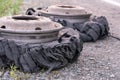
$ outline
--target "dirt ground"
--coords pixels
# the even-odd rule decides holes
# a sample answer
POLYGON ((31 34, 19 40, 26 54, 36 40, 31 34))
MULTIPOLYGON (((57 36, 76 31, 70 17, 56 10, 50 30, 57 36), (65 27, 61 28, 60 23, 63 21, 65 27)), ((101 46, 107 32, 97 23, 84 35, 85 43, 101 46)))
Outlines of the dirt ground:
MULTIPOLYGON (((120 45, 120 41, 117 40, 111 37, 109 37, 103 40, 99 40, 96 42, 94 42, 84 43, 84 47, 82 53, 77 62, 70 64, 66 67, 62 69, 55 71, 51 72, 51 73, 46 75, 46 74, 41 72, 39 73, 28 74, 29 78, 26 79, 31 80, 120 80, 120 45)), ((95 15, 100 16, 100 15, 104 16, 108 19, 110 26, 110 33, 115 36, 120 37, 120 7, 115 6, 104 2, 101 0, 64 0, 24 0, 24 4, 21 8, 22 12, 21 10, 22 15, 26 9, 30 7, 43 7, 48 6, 54 4, 68 4, 79 5, 86 8, 87 10, 92 12, 94 16, 95 15)), ((3 74, 3 78, 4 76, 6 74, 3 74)))

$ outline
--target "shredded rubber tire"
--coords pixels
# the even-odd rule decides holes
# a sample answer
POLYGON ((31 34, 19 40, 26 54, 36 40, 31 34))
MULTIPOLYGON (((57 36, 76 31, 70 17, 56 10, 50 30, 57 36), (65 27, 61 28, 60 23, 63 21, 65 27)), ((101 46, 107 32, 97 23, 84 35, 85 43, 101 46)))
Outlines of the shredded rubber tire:
MULTIPOLYGON (((66 20, 59 18, 55 18, 53 15, 52 19, 50 16, 51 20, 52 20, 61 24, 65 27, 72 27, 73 29, 77 29, 79 31, 81 38, 84 42, 92 42, 93 41, 94 42, 98 40, 98 39, 102 39, 108 36, 109 32, 109 25, 107 20, 105 16, 96 17, 96 16, 91 19, 90 20, 85 22, 71 23, 66 20)), ((31 11, 34 12, 31 8, 30 8, 26 11, 26 15, 30 15, 31 14, 27 14, 30 13, 31 11)), ((36 14, 38 14, 37 12, 36 14)), ((33 13, 32 15, 34 15, 33 13)))
POLYGON ((32 8, 28 8, 26 12, 26 15, 32 15, 37 11, 32 8))
MULTIPOLYGON (((109 32, 109 27, 108 22, 106 18, 107 17, 101 16, 99 17, 95 17, 88 21, 83 23, 74 23, 72 24, 72 28, 78 31, 79 31, 81 38, 84 42, 98 41, 96 40, 104 38, 107 36, 108 36, 109 32)), ((63 25, 64 26, 70 25, 70 23, 64 20, 59 20, 59 19, 55 22, 57 22, 63 25)), ((55 20, 54 18, 53 21, 55 20)))
POLYGON ((47 68, 49 72, 55 69, 58 69, 64 67, 69 63, 74 63, 72 62, 76 61, 79 56, 81 51, 82 51, 83 46, 83 42, 80 39, 79 32, 78 32, 71 28, 67 28, 69 29, 64 29, 61 31, 60 31, 58 39, 55 41, 43 43, 37 44, 19 44, 19 45, 13 41, 5 39, 0 39, 0 68, 4 67, 8 67, 13 64, 18 68, 24 72, 31 72, 29 73, 35 72, 41 69, 42 68, 47 68))

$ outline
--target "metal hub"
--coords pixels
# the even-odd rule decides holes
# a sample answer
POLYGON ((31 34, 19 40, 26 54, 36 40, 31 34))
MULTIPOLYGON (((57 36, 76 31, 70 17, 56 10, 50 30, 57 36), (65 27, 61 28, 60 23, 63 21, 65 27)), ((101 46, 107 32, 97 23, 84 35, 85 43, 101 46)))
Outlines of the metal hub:
POLYGON ((15 16, 12 16, 4 17, 0 19, 0 37, 5 38, 7 38, 9 40, 13 40, 19 43, 23 42, 26 43, 35 43, 46 42, 56 40, 58 35, 59 30, 62 29, 62 26, 59 24, 50 20, 50 19, 44 17, 30 16, 26 15, 24 16, 19 15, 15 16))
POLYGON ((50 6, 45 10, 40 11, 43 13, 54 15, 68 16, 77 16, 91 14, 87 12, 86 13, 85 9, 79 6, 75 6, 65 5, 52 5, 54 6, 50 6))
POLYGON ((53 21, 57 21, 59 18, 59 20, 63 20, 67 21, 67 22, 72 24, 75 23, 79 23, 83 22, 88 21, 91 15, 91 13, 86 11, 85 9, 79 6, 75 6, 65 5, 52 5, 54 6, 50 6, 46 9, 41 10, 40 12, 42 16, 50 17, 50 18, 55 20, 53 21))

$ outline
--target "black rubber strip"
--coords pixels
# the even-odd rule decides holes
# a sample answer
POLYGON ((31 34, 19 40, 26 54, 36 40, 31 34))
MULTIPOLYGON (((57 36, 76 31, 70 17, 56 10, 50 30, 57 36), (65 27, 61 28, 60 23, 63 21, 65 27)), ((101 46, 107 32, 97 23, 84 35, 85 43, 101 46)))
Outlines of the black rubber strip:
POLYGON ((19 62, 18 61, 20 54, 17 46, 15 42, 13 41, 9 41, 8 43, 11 50, 11 51, 13 58, 14 61, 16 66, 19 67, 19 62))
POLYGON ((5 53, 8 59, 12 60, 13 62, 14 58, 13 60, 13 55, 9 45, 8 42, 8 40, 7 39, 3 39, 2 42, 4 47, 5 53))
POLYGON ((89 29, 89 32, 88 30, 87 35, 90 35, 91 36, 93 41, 96 41, 98 38, 99 37, 93 29, 89 29))

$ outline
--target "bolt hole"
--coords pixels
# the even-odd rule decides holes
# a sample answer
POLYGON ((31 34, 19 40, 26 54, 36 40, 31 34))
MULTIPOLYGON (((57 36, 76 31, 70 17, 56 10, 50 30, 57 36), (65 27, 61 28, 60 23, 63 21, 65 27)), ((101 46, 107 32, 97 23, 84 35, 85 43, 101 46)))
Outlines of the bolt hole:
POLYGON ((3 26, 0 27, 3 29, 5 29, 7 27, 3 25, 3 26))
POLYGON ((69 12, 66 12, 66 14, 69 14, 69 12))
POLYGON ((40 27, 36 27, 35 30, 42 30, 40 27))
POLYGON ((42 10, 42 8, 40 7, 38 8, 36 9, 38 10, 42 10))

